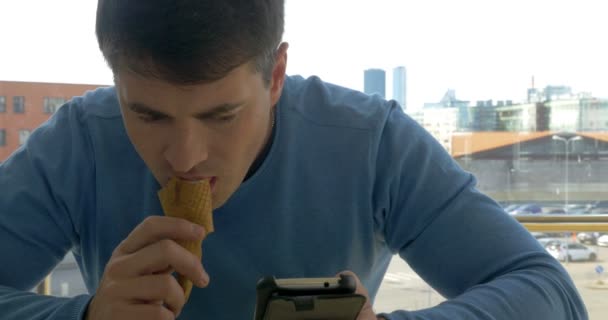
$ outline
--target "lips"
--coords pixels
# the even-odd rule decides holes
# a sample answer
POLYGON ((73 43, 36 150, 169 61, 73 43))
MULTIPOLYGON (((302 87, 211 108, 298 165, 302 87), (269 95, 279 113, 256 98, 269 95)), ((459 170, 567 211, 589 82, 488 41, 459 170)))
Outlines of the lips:
POLYGON ((204 180, 209 180, 210 186, 213 191, 215 185, 217 181, 217 177, 215 176, 210 177, 208 176, 203 176, 183 175, 178 175, 177 177, 182 180, 193 182, 196 182, 204 180))
POLYGON ((198 181, 209 179, 213 179, 213 177, 201 176, 182 175, 178 175, 177 177, 182 180, 195 182, 198 181))

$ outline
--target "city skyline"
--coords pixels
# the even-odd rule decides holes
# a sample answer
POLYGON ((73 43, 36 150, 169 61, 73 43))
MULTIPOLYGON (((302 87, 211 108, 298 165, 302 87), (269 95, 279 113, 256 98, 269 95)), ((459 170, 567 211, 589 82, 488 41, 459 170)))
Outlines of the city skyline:
MULTIPOLYGON (((485 100, 464 100, 456 99, 456 89, 450 88, 447 89, 440 100, 427 101, 423 103, 423 107, 413 111, 421 110, 426 108, 468 106, 489 107, 496 107, 516 105, 553 100, 561 100, 587 98, 596 99, 608 99, 608 97, 595 96, 590 92, 585 90, 574 92, 571 86, 549 84, 542 88, 537 87, 534 82, 535 76, 531 77, 531 86, 526 88, 522 88, 522 92, 527 91, 527 99, 515 100, 513 98, 501 99, 494 99, 491 97, 485 100)), ((406 103, 404 103, 406 96, 407 75, 405 66, 392 67, 392 78, 388 78, 390 73, 381 68, 370 68, 363 70, 363 92, 367 94, 378 94, 388 100, 396 100, 406 111, 406 103), (391 95, 387 94, 387 83, 392 83, 392 88, 391 95), (402 93, 396 93, 397 88, 402 88, 402 93)))
MULTIPOLYGON (((408 89, 408 110, 422 109, 423 104, 441 97, 447 88, 453 88, 471 100, 503 100, 524 101, 531 76, 535 75, 538 88, 550 85, 569 85, 576 91, 589 91, 599 97, 608 97, 608 88, 603 83, 603 75, 608 73, 608 47, 597 44, 603 37, 603 3, 586 0, 582 0, 573 5, 568 3, 542 0, 532 2, 519 0, 496 4, 471 0, 449 1, 406 2, 393 0, 379 0, 370 5, 368 1, 353 0, 348 2, 348 14, 341 16, 340 24, 335 24, 335 13, 344 9, 346 1, 305 1, 286 0, 285 41, 290 42, 288 74, 306 76, 317 75, 326 81, 362 91, 361 71, 372 66, 388 70, 394 66, 407 65, 408 89), (497 23, 496 16, 507 18, 497 23), (455 14, 459 17, 457 23, 452 19, 455 14), (315 17, 315 23, 310 23, 310 17, 315 17)), ((0 2, 0 12, 11 12, 0 20, 0 35, 10 47, 0 52, 0 80, 97 84, 112 84, 112 75, 99 52, 94 33, 96 0, 59 0, 53 1, 22 0, 0 2), (70 12, 70 19, 60 19, 66 12, 70 12)), ((392 86, 388 86, 386 96, 392 97, 392 86)))

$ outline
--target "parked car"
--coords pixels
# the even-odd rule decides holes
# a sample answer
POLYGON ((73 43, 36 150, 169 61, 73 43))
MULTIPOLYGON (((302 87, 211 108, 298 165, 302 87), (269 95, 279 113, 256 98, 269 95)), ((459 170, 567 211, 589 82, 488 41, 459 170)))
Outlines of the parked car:
POLYGON ((526 204, 519 207, 508 213, 515 215, 518 214, 537 214, 542 213, 542 208, 541 206, 537 204, 532 203, 530 204, 526 204))
POLYGON ((596 241, 597 245, 602 246, 608 246, 608 234, 604 235, 603 235, 599 237, 598 237, 596 241))
POLYGON ((551 236, 545 233, 539 232, 531 232, 531 235, 537 239, 537 240, 545 238, 549 238, 551 236))
POLYGON ((591 215, 592 214, 608 214, 608 208, 594 208, 590 210, 591 215))
POLYGON ((603 235, 598 232, 581 232, 577 234, 577 238, 579 242, 584 243, 592 244, 593 245, 597 244, 597 240, 601 235, 603 235))
POLYGON ((569 214, 583 214, 588 213, 589 209, 591 208, 591 204, 570 204, 566 206, 564 206, 564 210, 569 214))
POLYGON ((539 238, 537 239, 540 244, 545 248, 552 247, 552 246, 565 244, 567 243, 564 239, 560 238, 551 237, 548 237, 544 238, 539 238))
POLYGON ((521 206, 523 206, 520 204, 511 204, 504 207, 505 212, 509 213, 510 214, 515 210, 521 206))
POLYGON ((594 261, 598 258, 595 252, 587 247, 581 244, 575 243, 570 243, 568 244, 559 244, 550 246, 546 248, 551 255, 558 260, 563 261, 594 261))
POLYGON ((608 200, 604 200, 602 201, 598 201, 592 204, 590 210, 589 210, 591 214, 608 214, 608 200))

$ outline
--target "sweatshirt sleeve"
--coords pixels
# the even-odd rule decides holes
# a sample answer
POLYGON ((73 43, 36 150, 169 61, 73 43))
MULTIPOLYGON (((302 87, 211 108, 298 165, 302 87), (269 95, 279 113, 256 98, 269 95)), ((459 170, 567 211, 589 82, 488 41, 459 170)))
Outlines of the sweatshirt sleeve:
POLYGON ((29 292, 58 264, 68 251, 79 244, 79 217, 93 201, 90 186, 83 183, 90 180, 94 171, 89 138, 82 124, 80 99, 76 98, 64 106, 48 121, 34 131, 28 141, 0 165, 0 250, 2 254, 0 266, 0 319, 10 320, 25 319, 33 320, 72 319, 81 319, 91 296, 86 295, 70 298, 42 296, 29 292))
POLYGON ((383 316, 390 320, 423 319, 436 320, 482 319, 487 320, 536 319, 571 320, 588 318, 584 304, 566 270, 540 246, 530 233, 494 201, 476 189, 476 179, 469 173, 464 171, 425 130, 394 106, 388 115, 386 124, 382 131, 378 154, 377 176, 384 180, 378 193, 379 210, 376 210, 376 221, 381 221, 381 228, 388 246, 397 253, 431 286, 448 300, 428 309, 413 311, 399 310, 383 316))

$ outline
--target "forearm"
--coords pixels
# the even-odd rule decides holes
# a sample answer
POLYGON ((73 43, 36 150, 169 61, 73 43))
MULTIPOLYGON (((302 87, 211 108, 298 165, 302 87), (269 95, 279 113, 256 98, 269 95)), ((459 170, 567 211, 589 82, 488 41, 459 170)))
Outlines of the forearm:
POLYGON ((21 291, 8 287, 0 285, 0 319, 7 320, 21 320, 25 319, 32 320, 82 320, 91 296, 87 295, 82 295, 71 298, 63 298, 39 295, 31 292, 21 291))
POLYGON ((551 267, 519 271, 505 275, 485 284, 476 286, 457 297, 431 308, 415 311, 397 311, 387 315, 382 315, 389 320, 454 320, 465 319, 496 320, 527 319, 578 320, 587 320, 588 316, 584 305, 574 286, 567 275, 562 271, 551 267))

